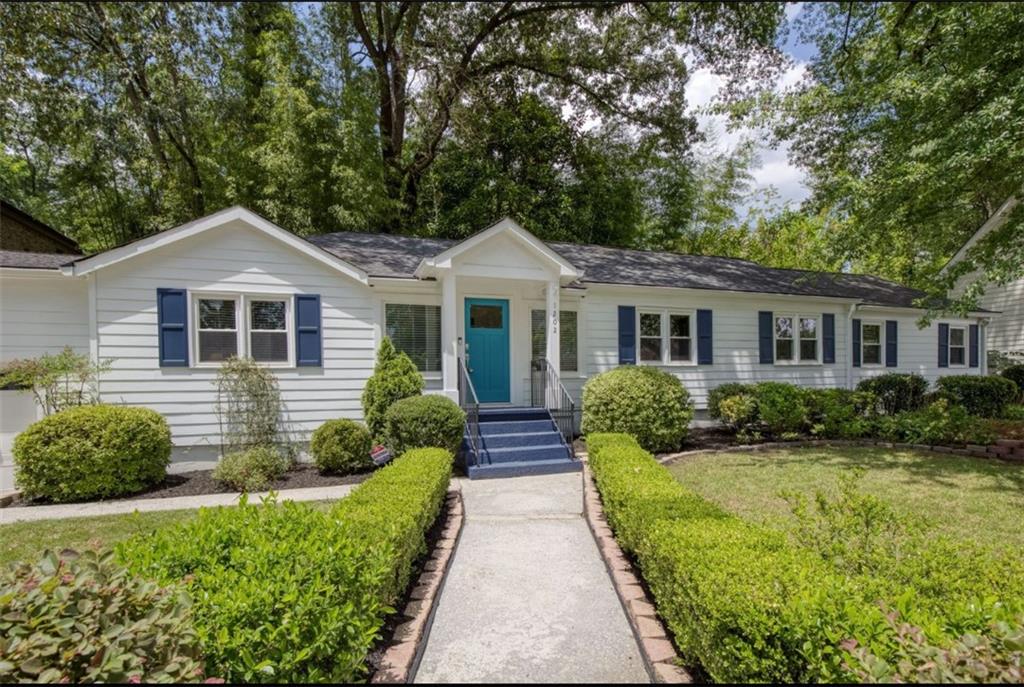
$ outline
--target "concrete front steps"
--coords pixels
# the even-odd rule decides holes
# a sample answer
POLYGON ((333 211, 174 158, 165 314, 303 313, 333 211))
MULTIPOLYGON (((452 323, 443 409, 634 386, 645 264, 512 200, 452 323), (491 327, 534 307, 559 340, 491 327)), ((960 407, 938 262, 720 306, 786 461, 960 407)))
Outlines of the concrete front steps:
POLYGON ((533 475, 541 475, 581 471, 581 463, 577 460, 573 460, 571 452, 557 428, 548 410, 544 408, 507 407, 480 409, 480 419, 479 456, 474 456, 467 436, 463 439, 463 454, 469 478, 476 479, 533 475))

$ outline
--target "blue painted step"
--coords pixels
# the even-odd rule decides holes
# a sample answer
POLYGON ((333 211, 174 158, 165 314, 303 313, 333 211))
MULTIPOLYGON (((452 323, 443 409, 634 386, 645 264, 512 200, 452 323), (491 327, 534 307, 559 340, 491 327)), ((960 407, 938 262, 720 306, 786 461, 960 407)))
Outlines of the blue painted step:
MULTIPOLYGON (((518 447, 540 446, 552 443, 552 435, 557 433, 549 431, 545 432, 510 433, 481 435, 482 446, 487 449, 518 447)), ((557 438, 560 444, 562 439, 559 434, 557 438)))
POLYGON ((512 434, 517 434, 537 432, 556 432, 557 430, 553 421, 550 416, 546 419, 518 421, 495 421, 481 422, 479 426, 481 435, 512 434))
POLYGON ((563 458, 562 459, 527 462, 518 462, 491 464, 472 466, 468 467, 468 475, 470 479, 480 479, 510 477, 543 475, 574 472, 578 472, 582 469, 580 461, 576 461, 563 458))
POLYGON ((480 463, 492 464, 517 462, 526 463, 569 458, 568 449, 556 436, 548 440, 560 442, 539 446, 515 447, 494 449, 488 448, 483 451, 484 460, 480 463))
POLYGON ((481 423, 489 422, 527 421, 532 420, 545 420, 550 419, 550 413, 544 408, 500 407, 502 408, 487 408, 481 409, 479 415, 481 423))

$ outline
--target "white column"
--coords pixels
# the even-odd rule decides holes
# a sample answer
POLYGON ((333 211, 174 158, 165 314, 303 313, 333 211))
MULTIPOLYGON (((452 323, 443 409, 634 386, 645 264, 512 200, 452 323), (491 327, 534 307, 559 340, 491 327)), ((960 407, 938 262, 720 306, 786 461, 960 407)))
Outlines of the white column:
POLYGON ((458 357, 459 353, 457 343, 457 305, 455 277, 454 273, 449 272, 442 279, 441 332, 442 356, 442 375, 444 394, 458 402, 458 357))
POLYGON ((556 279, 549 282, 546 291, 546 358, 556 373, 560 373, 560 315, 559 304, 560 290, 559 283, 556 279))

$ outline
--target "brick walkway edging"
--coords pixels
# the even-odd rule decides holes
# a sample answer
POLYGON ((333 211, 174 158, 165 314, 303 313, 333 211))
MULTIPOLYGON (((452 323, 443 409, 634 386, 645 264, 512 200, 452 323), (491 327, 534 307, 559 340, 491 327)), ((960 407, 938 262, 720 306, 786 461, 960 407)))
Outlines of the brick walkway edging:
POLYGON ((601 500, 588 465, 583 454, 584 514, 639 646, 647 671, 656 683, 680 684, 693 682, 692 675, 679 665, 679 657, 656 612, 653 602, 648 596, 629 560, 620 547, 606 521, 601 500))
POLYGON ((411 593, 410 598, 401 614, 405 621, 395 629, 391 642, 384 654, 378 669, 371 678, 371 683, 384 684, 411 683, 420 662, 443 585, 462 530, 464 519, 464 509, 461 492, 457 487, 451 487, 447 494, 442 516, 447 518, 444 528, 411 593))
POLYGON ((657 457, 659 463, 668 464, 685 457, 719 453, 744 452, 811 446, 816 447, 834 446, 879 447, 906 450, 919 450, 954 455, 979 457, 1017 463, 1024 462, 1024 441, 1018 440, 1001 439, 989 446, 971 445, 956 447, 937 445, 914 444, 864 439, 860 440, 823 439, 821 440, 802 440, 738 445, 694 450, 668 454, 657 457))

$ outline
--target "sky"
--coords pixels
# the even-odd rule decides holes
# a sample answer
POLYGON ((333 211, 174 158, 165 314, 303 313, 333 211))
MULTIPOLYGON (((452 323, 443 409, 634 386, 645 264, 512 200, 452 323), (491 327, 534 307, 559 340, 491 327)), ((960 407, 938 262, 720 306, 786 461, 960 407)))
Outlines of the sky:
MULTIPOLYGON (((691 111, 696 113, 701 129, 709 133, 721 150, 731 150, 744 138, 754 138, 757 142, 757 151, 760 161, 753 171, 755 194, 773 188, 777 193, 780 202, 797 205, 809 195, 804 171, 790 162, 788 158, 788 143, 778 147, 769 147, 758 131, 745 127, 729 131, 726 127, 726 118, 722 115, 709 115, 699 111, 710 103, 723 83, 722 79, 706 69, 700 69, 693 73, 687 86, 687 100, 691 111)), ((797 83, 805 72, 808 59, 813 55, 814 47, 800 41, 792 31, 782 47, 792 60, 790 67, 781 76, 775 88, 782 89, 797 83)), ((803 11, 801 3, 788 3, 786 7, 786 19, 791 22, 803 11)), ((741 211, 746 211, 757 202, 745 204, 741 211)))

